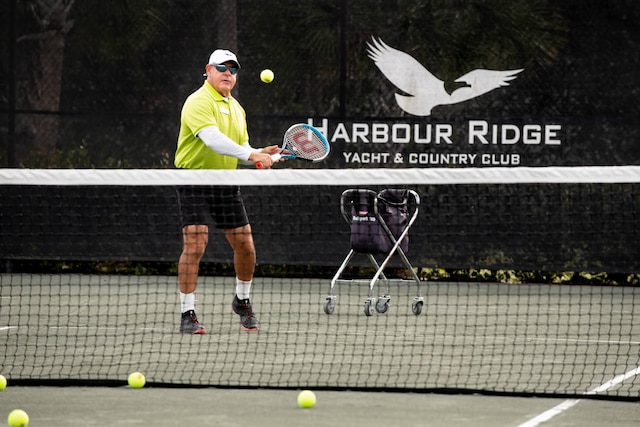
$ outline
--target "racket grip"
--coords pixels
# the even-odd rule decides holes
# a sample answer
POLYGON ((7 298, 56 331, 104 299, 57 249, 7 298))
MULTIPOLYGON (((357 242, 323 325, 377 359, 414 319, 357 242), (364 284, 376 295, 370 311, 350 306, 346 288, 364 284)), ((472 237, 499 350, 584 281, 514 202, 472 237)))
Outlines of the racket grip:
MULTIPOLYGON (((274 154, 270 156, 272 157, 273 162, 276 162, 280 160, 282 156, 279 154, 274 154)), ((256 162, 255 166, 256 166, 257 169, 263 169, 263 165, 262 162, 256 162)))

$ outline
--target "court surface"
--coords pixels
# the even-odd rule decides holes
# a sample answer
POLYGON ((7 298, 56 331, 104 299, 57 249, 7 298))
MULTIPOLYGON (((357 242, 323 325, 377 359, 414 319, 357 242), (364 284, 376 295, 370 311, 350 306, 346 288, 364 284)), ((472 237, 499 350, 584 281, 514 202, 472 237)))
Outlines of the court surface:
POLYGON ((366 392, 357 390, 395 388, 419 390, 445 388, 517 393, 535 392, 584 393, 593 390, 634 398, 640 394, 639 366, 640 334, 636 329, 639 292, 637 288, 459 283, 423 283, 424 309, 417 317, 410 311, 416 285, 391 284, 392 304, 387 313, 365 316, 362 310, 368 287, 358 282, 341 283, 336 290, 338 301, 334 314, 325 314, 322 307, 330 285, 328 280, 257 278, 252 296, 263 327, 257 335, 242 332, 229 304, 233 295, 232 278, 202 276, 197 297, 200 317, 209 329, 202 337, 177 334, 177 278, 166 276, 0 274, 0 332, 5 345, 0 365, 11 386, 0 394, 0 419, 16 407, 29 412, 33 426, 179 425, 432 426, 631 426, 640 423, 640 405, 634 402, 493 396, 464 394, 366 392), (150 388, 83 386, 82 381, 122 381, 135 369, 146 373, 150 388), (318 405, 309 411, 296 407, 297 388, 317 389, 318 405), (51 387, 51 381, 69 379, 77 383, 69 387, 51 387), (38 386, 11 385, 12 378, 38 386))
MULTIPOLYGON (((565 401, 560 399, 463 395, 333 391, 316 392, 318 401, 314 408, 304 410, 296 406, 296 390, 269 390, 198 388, 193 389, 147 388, 136 390, 125 387, 21 387, 15 386, 0 392, 0 414, 3 423, 11 409, 20 408, 28 412, 31 420, 30 427, 107 426, 244 426, 278 427, 282 426, 417 427, 421 426, 442 427, 468 426, 487 427, 522 427, 539 415, 565 401)), ((582 426, 586 427, 619 426, 637 426, 640 421, 640 407, 639 403, 584 400, 538 426, 550 427, 582 426)))

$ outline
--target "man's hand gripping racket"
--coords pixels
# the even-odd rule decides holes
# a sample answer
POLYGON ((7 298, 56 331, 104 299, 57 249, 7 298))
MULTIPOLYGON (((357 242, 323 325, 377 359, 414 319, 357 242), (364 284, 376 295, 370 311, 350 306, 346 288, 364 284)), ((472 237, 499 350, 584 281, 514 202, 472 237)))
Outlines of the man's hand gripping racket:
MULTIPOLYGON (((285 132, 281 146, 280 153, 271 155, 274 162, 284 159, 296 159, 314 162, 319 162, 327 158, 330 152, 330 147, 328 141, 320 131, 311 125, 305 124, 294 124, 285 132)), ((256 162, 256 167, 261 170, 264 165, 260 162, 256 162)))

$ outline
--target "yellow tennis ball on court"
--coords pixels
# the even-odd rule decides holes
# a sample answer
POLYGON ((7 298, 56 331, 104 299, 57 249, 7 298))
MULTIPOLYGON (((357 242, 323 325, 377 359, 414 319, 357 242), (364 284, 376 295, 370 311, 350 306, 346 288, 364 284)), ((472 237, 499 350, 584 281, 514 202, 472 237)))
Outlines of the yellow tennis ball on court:
POLYGON ((128 383, 131 388, 140 389, 138 388, 143 388, 146 382, 145 376, 142 373, 138 372, 132 372, 128 377, 128 383))
POLYGON ((28 414, 24 411, 20 409, 16 409, 11 411, 9 415, 7 420, 10 427, 26 427, 29 423, 29 418, 28 414))
POLYGON ((275 76, 274 75, 273 71, 269 69, 265 69, 261 71, 260 75, 260 79, 265 83, 269 83, 273 81, 275 76))
POLYGON ((314 392, 310 390, 302 390, 298 395, 297 401, 299 406, 302 408, 312 408, 316 403, 316 396, 314 392))
POLYGON ((2 375, 0 375, 0 390, 4 390, 6 388, 7 384, 7 378, 2 375))

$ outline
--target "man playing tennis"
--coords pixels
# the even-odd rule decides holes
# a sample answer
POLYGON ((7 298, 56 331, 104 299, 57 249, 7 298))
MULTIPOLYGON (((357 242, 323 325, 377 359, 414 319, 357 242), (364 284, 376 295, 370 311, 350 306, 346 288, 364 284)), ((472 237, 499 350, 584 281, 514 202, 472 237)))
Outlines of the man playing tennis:
MULTIPOLYGON (((251 229, 238 185, 223 186, 190 186, 178 188, 178 199, 182 225, 183 247, 178 266, 181 312, 180 332, 187 334, 204 334, 207 329, 198 321, 195 310, 195 295, 200 261, 205 251, 209 237, 209 222, 213 221, 218 229, 222 229, 233 251, 236 277, 236 294, 232 303, 232 310, 239 315, 242 328, 248 331, 258 331, 259 324, 250 302, 250 293, 256 261, 256 254, 251 229)), ((211 54, 207 65, 204 84, 187 98, 182 108, 180 129, 175 157, 175 167, 187 169, 235 169, 239 161, 251 164, 260 162, 265 169, 274 164, 271 155, 280 152, 278 145, 270 146, 260 150, 252 148, 249 143, 245 110, 230 93, 235 85, 240 65, 235 54, 227 50, 218 49, 211 54)))

